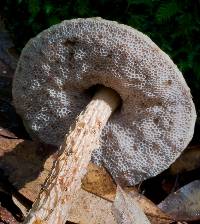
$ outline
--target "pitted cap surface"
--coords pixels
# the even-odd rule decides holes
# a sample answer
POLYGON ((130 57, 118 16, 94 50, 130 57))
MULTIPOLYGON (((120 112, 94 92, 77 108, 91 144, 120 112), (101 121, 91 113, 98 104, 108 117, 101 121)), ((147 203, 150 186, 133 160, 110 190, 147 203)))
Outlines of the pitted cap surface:
POLYGON ((192 138, 196 116, 195 110, 190 91, 181 73, 168 56, 163 52, 144 34, 130 27, 99 18, 92 18, 88 19, 76 19, 63 22, 44 31, 29 41, 23 50, 17 68, 13 84, 13 96, 16 109, 23 119, 26 127, 32 137, 46 143, 59 146, 76 117, 91 100, 86 90, 95 85, 99 84, 110 87, 119 93, 123 102, 120 110, 116 111, 110 118, 101 135, 100 146, 92 155, 93 161, 106 167, 116 181, 129 185, 133 185, 149 177, 156 175, 168 167, 180 154, 192 138))

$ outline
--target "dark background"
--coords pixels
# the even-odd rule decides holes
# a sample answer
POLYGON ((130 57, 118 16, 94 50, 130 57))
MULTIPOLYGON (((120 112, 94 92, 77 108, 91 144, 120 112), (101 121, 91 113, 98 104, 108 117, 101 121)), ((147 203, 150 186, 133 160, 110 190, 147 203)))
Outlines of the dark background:
POLYGON ((164 51, 169 54, 182 72, 191 90, 197 110, 198 116, 195 133, 193 140, 194 143, 200 143, 199 132, 200 134, 200 40, 200 0, 53 0, 0 0, 1 5, 0 10, 5 19, 6 27, 9 31, 19 53, 28 40, 44 29, 63 20, 80 17, 95 17, 99 16, 106 19, 118 21, 122 23, 127 24, 141 31, 146 34, 164 51))

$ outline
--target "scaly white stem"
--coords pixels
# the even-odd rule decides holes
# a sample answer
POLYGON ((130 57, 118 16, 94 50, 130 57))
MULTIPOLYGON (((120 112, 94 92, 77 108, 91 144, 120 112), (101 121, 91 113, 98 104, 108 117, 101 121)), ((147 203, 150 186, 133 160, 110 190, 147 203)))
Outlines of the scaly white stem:
POLYGON ((60 154, 58 158, 55 162, 51 172, 47 179, 43 189, 40 193, 24 222, 26 224, 63 224, 66 222, 69 210, 76 193, 81 185, 81 180, 86 172, 86 169, 91 158, 92 151, 98 147, 98 143, 101 132, 111 114, 120 103, 120 98, 116 92, 108 88, 102 88, 93 98, 86 108, 85 111, 80 114, 74 126, 70 128, 70 132, 65 138, 64 142, 60 148, 60 154))

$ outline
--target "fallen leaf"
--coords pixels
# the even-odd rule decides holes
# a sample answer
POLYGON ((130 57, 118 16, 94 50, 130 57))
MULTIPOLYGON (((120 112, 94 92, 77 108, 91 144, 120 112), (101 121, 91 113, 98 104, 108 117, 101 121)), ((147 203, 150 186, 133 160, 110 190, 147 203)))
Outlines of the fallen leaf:
POLYGON ((169 224, 174 222, 174 220, 166 214, 159 209, 154 203, 147 198, 141 194, 135 189, 131 188, 130 192, 129 190, 129 195, 138 203, 145 213, 152 224, 169 224))
POLYGON ((0 206, 0 222, 8 224, 17 224, 20 223, 16 221, 11 213, 6 209, 0 206))
MULTIPOLYGON (((51 168, 51 164, 49 165, 48 161, 45 160, 51 155, 52 151, 46 152, 42 151, 39 144, 31 141, 19 139, 12 139, 2 138, 0 142, 0 167, 8 177, 9 181, 25 196, 31 200, 34 201, 38 194, 41 188, 41 186, 46 178, 51 168), (46 161, 46 166, 50 165, 48 168, 44 167, 46 161)), ((53 163, 53 158, 50 158, 50 161, 53 163)))
POLYGON ((92 163, 89 163, 87 170, 87 173, 82 180, 82 188, 85 190, 105 199, 112 201, 114 200, 116 192, 116 185, 111 177, 106 170, 102 167, 96 165, 92 163))
MULTIPOLYGON (((0 166, 8 177, 10 182, 16 187, 23 196, 29 199, 33 202, 38 195, 48 174, 51 169, 53 162, 55 158, 55 149, 52 149, 48 146, 45 147, 31 141, 19 139, 12 139, 2 138, 0 142, 0 166)), ((111 177, 105 169, 94 164, 90 163, 88 167, 88 171, 82 181, 82 188, 86 191, 93 193, 93 197, 99 198, 94 195, 96 195, 108 201, 113 202, 115 198, 116 192, 116 186, 111 177)), ((153 224, 164 224, 171 223, 171 219, 163 213, 149 200, 145 197, 138 193, 137 189, 133 187, 129 187, 124 189, 126 192, 130 192, 130 196, 134 198, 139 204, 153 224)), ((24 200, 19 200, 14 202, 24 211, 24 215, 26 214, 28 206, 24 210, 24 200)), ((74 203, 81 203, 82 198, 80 201, 74 203)))
POLYGON ((117 223, 112 213, 112 208, 111 210, 112 203, 102 198, 96 196, 82 189, 80 189, 77 193, 77 199, 73 202, 69 215, 68 221, 75 222, 73 223, 88 224, 117 224, 117 223))
POLYGON ((2 136, 4 138, 17 139, 18 138, 15 134, 6 129, 2 128, 0 128, 0 141, 2 136))
MULTIPOLYGON (((20 139, 8 139, 4 138, 0 143, 0 151, 1 155, 0 160, 0 165, 7 175, 14 186, 18 188, 20 193, 28 198, 33 201, 35 200, 53 164, 54 154, 48 157, 48 159, 45 158, 43 153, 38 148, 38 144, 31 141, 24 141, 20 139)), ((95 195, 81 189, 77 194, 77 200, 75 200, 72 206, 70 213, 69 221, 77 223, 87 224, 88 223, 92 224, 103 223, 112 224, 116 223, 112 215, 111 210, 111 202, 96 196, 95 195)), ((28 212, 26 207, 23 206, 23 202, 16 199, 15 196, 14 201, 23 212, 24 216, 28 212)), ((90 167, 93 170, 92 175, 94 175, 94 170, 99 170, 91 164, 90 167)), ((101 179, 105 174, 103 171, 102 174, 99 174, 99 179, 102 184, 102 181, 101 179)), ((86 180, 86 186, 88 183, 86 180)), ((90 178, 86 179, 89 180, 90 178)))
POLYGON ((174 219, 178 221, 189 221, 200 220, 200 181, 196 180, 186 185, 175 192, 170 194, 167 198, 158 205, 159 208, 163 211, 169 215, 174 219))
MULTIPOLYGON (((122 222, 118 220, 118 222, 113 218, 111 209, 112 203, 109 201, 105 200, 90 193, 81 189, 77 192, 77 199, 73 203, 71 210, 69 214, 70 216, 68 220, 69 221, 76 223, 86 224, 87 223, 93 224, 106 223, 110 224, 113 223, 128 223, 123 220, 123 222, 122 222)), ((174 222, 172 219, 170 219, 163 213, 154 205, 155 206, 154 210, 155 216, 154 218, 151 213, 151 219, 150 219, 152 224, 166 224, 174 222), (160 214, 160 218, 159 219, 158 214, 160 214)), ((132 192, 127 191, 127 192, 124 191, 125 195, 126 193, 128 198, 125 199, 130 201, 134 200, 133 197, 132 192)), ((145 224, 144 219, 142 219, 141 214, 137 212, 138 216, 138 219, 140 219, 133 223, 139 224, 140 223, 145 224)), ((138 204, 137 201, 138 199, 140 201, 138 196, 137 196, 135 201, 134 202, 139 208, 136 209, 143 210, 140 208, 141 204, 138 204)), ((150 207, 146 206, 146 211, 147 209, 150 213, 150 207)), ((129 207, 126 209, 129 210, 129 207)), ((126 205, 129 206, 129 204, 126 205)))
POLYGON ((112 209, 115 217, 116 217, 117 223, 122 224, 120 223, 127 224, 150 224, 150 222, 137 202, 131 197, 130 197, 128 193, 126 193, 118 184, 117 189, 116 198, 115 198, 112 209))

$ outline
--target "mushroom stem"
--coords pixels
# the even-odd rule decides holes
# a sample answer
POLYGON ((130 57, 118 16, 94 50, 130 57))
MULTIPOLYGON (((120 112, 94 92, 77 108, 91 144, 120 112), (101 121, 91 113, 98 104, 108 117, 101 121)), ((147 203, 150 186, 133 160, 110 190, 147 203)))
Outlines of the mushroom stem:
POLYGON ((70 129, 69 133, 65 138, 63 143, 60 148, 60 153, 54 164, 49 176, 46 181, 44 186, 24 222, 25 224, 30 223, 38 224, 45 223, 63 224, 66 222, 71 204, 75 197, 76 192, 81 186, 81 180, 86 172, 86 169, 91 158, 92 151, 98 147, 100 134, 102 129, 105 125, 112 112, 116 109, 120 102, 120 97, 114 90, 104 87, 99 91, 97 92, 91 101, 87 106, 84 112, 80 114, 75 123, 70 129))

